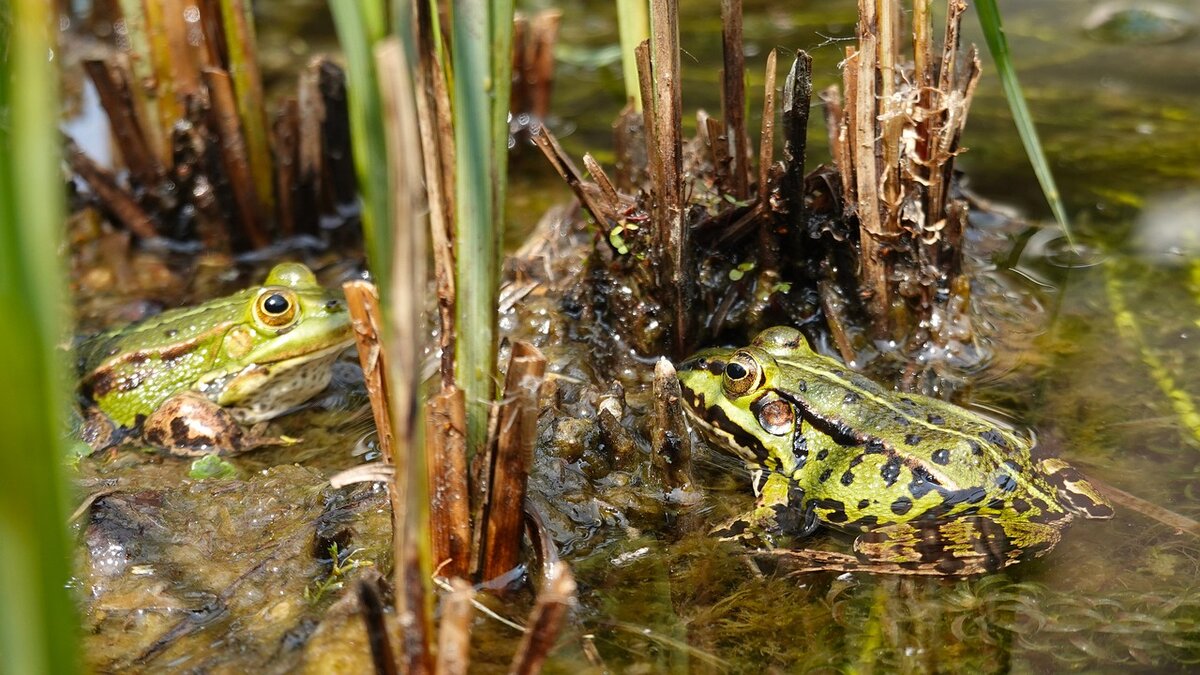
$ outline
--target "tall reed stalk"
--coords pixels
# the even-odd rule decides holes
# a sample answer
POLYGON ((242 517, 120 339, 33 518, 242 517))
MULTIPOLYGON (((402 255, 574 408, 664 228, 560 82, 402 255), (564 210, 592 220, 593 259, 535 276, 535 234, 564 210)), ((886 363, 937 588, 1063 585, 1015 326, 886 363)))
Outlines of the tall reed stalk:
POLYGON ((78 669, 76 616, 67 590, 70 568, 64 504, 62 414, 65 409, 65 356, 54 348, 64 334, 66 304, 58 255, 63 209, 58 130, 57 76, 51 58, 52 4, 39 0, 20 0, 0 6, 0 299, 7 316, 0 324, 0 350, 5 362, 0 411, 0 577, 0 673, 72 673, 78 669))

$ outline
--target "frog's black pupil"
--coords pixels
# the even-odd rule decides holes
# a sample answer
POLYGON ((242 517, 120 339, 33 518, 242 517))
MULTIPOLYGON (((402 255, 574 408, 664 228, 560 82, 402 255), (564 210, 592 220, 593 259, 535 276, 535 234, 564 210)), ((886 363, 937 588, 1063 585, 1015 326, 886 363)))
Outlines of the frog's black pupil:
POLYGON ((733 380, 739 380, 745 377, 747 374, 745 367, 738 363, 734 362, 730 362, 726 367, 726 375, 733 380))
POLYGON ((265 311, 271 314, 276 315, 281 314, 288 310, 289 305, 288 300, 280 294, 273 294, 264 301, 263 307, 265 311))

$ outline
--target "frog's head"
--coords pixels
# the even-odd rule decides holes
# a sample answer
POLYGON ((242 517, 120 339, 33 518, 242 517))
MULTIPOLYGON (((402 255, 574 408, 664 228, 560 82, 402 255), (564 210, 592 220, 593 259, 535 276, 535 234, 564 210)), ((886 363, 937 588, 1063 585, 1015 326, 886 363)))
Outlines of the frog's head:
POLYGON ((687 411, 697 427, 710 442, 754 465, 790 474, 796 467, 797 444, 803 444, 798 415, 783 374, 772 351, 785 349, 790 339, 796 337, 804 344, 803 338, 793 329, 774 328, 760 334, 749 347, 737 349, 705 349, 680 364, 677 370, 687 411), (785 331, 796 332, 793 337, 785 331))
POLYGON ((305 393, 314 394, 328 384, 330 366, 335 358, 352 340, 349 315, 341 294, 321 287, 310 269, 300 263, 282 263, 273 268, 262 286, 241 291, 239 301, 243 304, 241 320, 225 334, 214 368, 200 383, 200 388, 222 405, 241 405, 270 389, 275 392, 275 398, 263 405, 272 409, 282 402, 291 403, 305 393))

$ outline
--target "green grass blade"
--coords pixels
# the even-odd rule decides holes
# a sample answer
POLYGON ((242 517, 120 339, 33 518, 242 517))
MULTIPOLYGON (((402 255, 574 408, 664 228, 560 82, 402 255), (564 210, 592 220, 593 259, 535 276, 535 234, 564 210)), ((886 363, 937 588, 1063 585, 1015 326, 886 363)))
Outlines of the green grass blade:
POLYGON ((4 385, 0 399, 0 586, 0 673, 70 673, 78 671, 77 621, 67 588, 71 559, 66 530, 65 488, 61 474, 65 459, 61 417, 66 408, 64 368, 67 357, 54 348, 63 335, 67 306, 59 258, 64 198, 59 153, 57 79, 47 38, 58 26, 50 4, 40 0, 20 0, 0 6, 0 164, 0 295, 7 317, 0 325, 0 354, 4 354, 4 385))
POLYGON ((995 64, 1021 139, 1043 192, 1055 218, 1063 230, 1071 247, 1075 248, 1068 218, 1052 173, 1043 151, 1029 110, 1012 63, 1008 46, 995 0, 977 0, 976 7, 986 42, 995 64))
POLYGON ((641 111, 642 105, 635 52, 637 45, 649 38, 649 21, 647 0, 617 0, 618 27, 620 39, 623 76, 627 100, 633 100, 637 111, 641 111))
POLYGON ((501 1, 496 8, 487 0, 463 0, 454 4, 451 45, 453 70, 452 97, 456 150, 456 237, 457 319, 456 378, 467 399, 468 448, 476 453, 485 442, 488 410, 495 396, 496 320, 501 243, 503 238, 502 205, 505 170, 500 164, 507 161, 507 123, 500 123, 501 110, 507 116, 507 96, 501 101, 498 92, 508 92, 512 56, 496 57, 501 46, 492 44, 493 39, 511 45, 511 4, 501 1), (510 24, 505 30, 497 28, 504 19, 510 24))
POLYGON ((347 62, 348 105, 351 128, 351 141, 359 187, 363 200, 362 218, 368 263, 380 292, 385 295, 390 287, 392 253, 390 182, 380 97, 373 51, 375 45, 387 33, 386 0, 329 0, 328 4, 334 19, 336 31, 347 62))

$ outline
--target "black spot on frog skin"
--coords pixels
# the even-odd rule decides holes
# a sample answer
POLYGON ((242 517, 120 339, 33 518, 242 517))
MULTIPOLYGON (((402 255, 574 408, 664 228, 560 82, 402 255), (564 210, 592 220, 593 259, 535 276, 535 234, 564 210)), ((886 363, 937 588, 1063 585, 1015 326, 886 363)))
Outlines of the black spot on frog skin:
POLYGON ((910 433, 911 434, 906 434, 904 440, 906 445, 912 446, 916 446, 920 444, 922 440, 921 436, 916 434, 910 433))
POLYGON ((822 472, 818 478, 819 481, 823 483, 826 482, 832 473, 832 469, 828 468, 822 472))
POLYGON ((913 478, 908 487, 909 492, 912 494, 913 499, 919 499, 930 492, 936 489, 937 485, 926 472, 916 467, 913 471, 913 478))
POLYGON ((994 498, 988 502, 987 507, 989 509, 995 510, 999 510, 1004 508, 1005 504, 1004 500, 1001 498, 994 498))
POLYGON ((906 397, 901 397, 900 400, 903 403, 909 406, 914 406, 916 405, 914 401, 910 398, 906 397))
POLYGON ((1004 464, 1012 473, 1017 474, 1022 473, 1022 468, 1020 464, 1015 461, 1010 459, 1005 461, 1004 464))
POLYGON ((935 413, 929 413, 927 416, 927 421, 931 424, 940 426, 945 424, 944 418, 939 415, 935 413))
POLYGON ((174 338, 178 334, 178 330, 173 328, 169 328, 164 331, 164 337, 169 338, 167 339, 174 338))
POLYGON ((942 558, 935 563, 935 569, 938 573, 949 576, 955 575, 962 571, 966 564, 964 561, 956 557, 948 556, 942 558))
POLYGON ((839 524, 847 522, 848 518, 844 510, 833 510, 825 517, 829 522, 839 524))
POLYGON ((973 487, 950 491, 945 494, 943 503, 947 506, 953 506, 962 503, 978 504, 983 501, 987 494, 986 490, 980 486, 973 487))
POLYGON ((726 366, 725 362, 716 360, 710 361, 701 361, 698 365, 707 370, 711 374, 717 376, 723 375, 726 366))
POLYGON ((807 462, 808 456, 807 443, 807 439, 803 434, 796 432, 793 438, 793 452, 797 462, 797 468, 802 468, 807 462))
POLYGON ((870 506, 870 499, 863 499, 858 502, 857 508, 860 510, 863 510, 870 506))
POLYGON ((816 461, 824 461, 828 456, 828 449, 821 449, 816 456, 816 461))
POLYGON ((1008 449, 1007 443, 1001 434, 995 430, 989 430, 982 433, 980 436, 983 440, 992 444, 1002 449, 1008 449))
POLYGON ((857 455, 852 458, 848 464, 849 468, 853 468, 857 466, 862 463, 863 459, 863 455, 857 455))
POLYGON ((1007 492, 1015 490, 1017 486, 1016 480, 1010 475, 1006 473, 1000 473, 994 479, 997 486, 1000 490, 1007 492))
POLYGON ((840 480, 841 484, 845 486, 849 486, 853 484, 854 480, 854 476, 852 471, 848 470, 842 474, 840 480))
POLYGON ((864 450, 864 454, 882 454, 886 452, 886 447, 882 440, 876 439, 872 439, 868 441, 864 450))
POLYGON ((931 461, 936 464, 943 466, 949 465, 950 460, 950 450, 942 448, 932 453, 931 457, 931 461))
POLYGON ((1030 509, 1030 504, 1024 499, 1017 498, 1012 501, 1011 506, 1012 510, 1018 513, 1027 513, 1030 509))
POLYGON ((840 378, 844 378, 846 376, 846 372, 842 370, 838 369, 834 369, 830 371, 833 375, 840 378))
POLYGON ((895 415, 893 419, 894 423, 900 426, 909 426, 910 422, 908 418, 902 415, 895 415))
POLYGON ((901 464, 898 458, 893 457, 886 463, 882 466, 880 474, 888 488, 894 485, 898 478, 900 473, 901 464))
POLYGON ((807 387, 806 382, 802 380, 798 380, 793 385, 795 389, 801 392, 807 392, 807 387))
POLYGON ((893 502, 890 507, 893 513, 897 515, 904 515, 910 511, 913 505, 912 500, 906 497, 900 497, 893 502))
POLYGON ((983 449, 981 445, 975 441, 971 440, 968 443, 974 456, 981 456, 983 453, 983 449))
POLYGON ((851 391, 846 393, 843 398, 843 404, 854 404, 860 402, 861 398, 857 393, 851 391))

